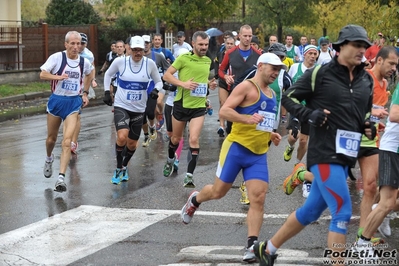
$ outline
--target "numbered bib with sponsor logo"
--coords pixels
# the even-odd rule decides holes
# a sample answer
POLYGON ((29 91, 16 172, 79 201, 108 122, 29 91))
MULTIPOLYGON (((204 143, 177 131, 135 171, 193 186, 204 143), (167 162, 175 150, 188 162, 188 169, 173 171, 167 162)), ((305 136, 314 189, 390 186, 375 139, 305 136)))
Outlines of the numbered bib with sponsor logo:
POLYGON ((206 97, 207 93, 207 83, 199 83, 198 87, 194 90, 193 89, 190 93, 191 96, 196 97, 206 97))
POLYGON ((361 133, 343 130, 338 129, 337 131, 336 138, 336 152, 342 154, 346 155, 350 157, 357 157, 360 146, 361 138, 362 134, 361 133))
POLYGON ((258 113, 264 117, 263 121, 257 124, 256 129, 257 130, 268 132, 272 132, 273 130, 276 117, 276 114, 271 112, 263 111, 259 110, 258 113))
POLYGON ((127 94, 127 100, 132 102, 135 101, 140 101, 142 98, 142 94, 144 94, 140 91, 128 91, 127 94))
POLYGON ((61 88, 68 91, 78 91, 79 85, 78 87, 78 83, 69 81, 68 80, 64 80, 62 83, 62 84, 61 88))

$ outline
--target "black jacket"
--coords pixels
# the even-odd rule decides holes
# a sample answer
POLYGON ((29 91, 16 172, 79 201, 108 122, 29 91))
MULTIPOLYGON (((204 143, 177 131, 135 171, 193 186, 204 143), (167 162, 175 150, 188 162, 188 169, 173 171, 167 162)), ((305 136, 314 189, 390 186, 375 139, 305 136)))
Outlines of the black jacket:
POLYGON ((337 129, 346 130, 362 133, 364 133, 363 125, 365 120, 372 108, 373 86, 373 79, 364 69, 364 64, 359 65, 354 70, 352 83, 350 80, 348 68, 339 64, 336 56, 331 62, 322 66, 317 72, 315 88, 312 92, 311 79, 314 68, 306 71, 303 76, 284 93, 282 100, 282 104, 288 111, 302 122, 307 122, 312 111, 316 109, 327 109, 332 113, 327 116, 327 123, 322 127, 310 127, 309 142, 307 157, 307 163, 308 167, 313 165, 322 163, 347 165, 354 168, 356 162, 356 158, 336 153, 335 140, 337 129), (306 99, 306 106, 299 103, 306 99))

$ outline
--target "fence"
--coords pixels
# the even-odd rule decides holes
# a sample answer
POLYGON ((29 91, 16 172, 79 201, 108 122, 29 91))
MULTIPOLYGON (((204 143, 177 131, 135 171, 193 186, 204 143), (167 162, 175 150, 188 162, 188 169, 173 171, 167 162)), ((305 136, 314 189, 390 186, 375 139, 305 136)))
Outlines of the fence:
POLYGON ((5 25, 0 27, 0 71, 9 70, 37 69, 45 62, 49 55, 65 49, 64 43, 66 33, 73 30, 86 33, 89 39, 88 47, 93 53, 96 58, 97 54, 98 41, 97 32, 97 25, 63 26, 48 26, 48 24, 43 23, 42 25, 34 27, 29 27, 5 25))
MULTIPOLYGON (((48 56, 56 52, 64 50, 64 39, 67 32, 73 30, 86 33, 88 36, 88 47, 94 54, 96 66, 101 65, 105 62, 105 55, 109 52, 111 40, 125 40, 128 36, 150 34, 154 34, 154 29, 122 30, 117 30, 111 27, 99 27, 95 25, 59 26, 50 26, 45 23, 39 25, 25 26, 21 26, 21 22, 16 21, 11 24, 9 22, 5 23, 0 19, 0 72, 9 70, 38 69, 47 60, 48 56)), ((171 49, 175 39, 172 32, 166 32, 164 28, 159 29, 164 36, 164 47, 171 49)), ((216 26, 220 29, 236 29, 238 25, 231 23, 224 23, 216 26)), ((191 43, 191 37, 195 30, 186 30, 186 41, 191 43)))

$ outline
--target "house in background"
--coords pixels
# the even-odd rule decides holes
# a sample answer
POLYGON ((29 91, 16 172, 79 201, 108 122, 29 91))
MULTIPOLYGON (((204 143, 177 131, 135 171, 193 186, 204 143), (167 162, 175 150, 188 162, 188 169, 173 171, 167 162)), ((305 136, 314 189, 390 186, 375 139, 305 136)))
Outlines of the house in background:
POLYGON ((21 0, 1 0, 0 3, 0 71, 7 70, 13 70, 22 69, 22 56, 23 48, 22 41, 21 4, 21 0))

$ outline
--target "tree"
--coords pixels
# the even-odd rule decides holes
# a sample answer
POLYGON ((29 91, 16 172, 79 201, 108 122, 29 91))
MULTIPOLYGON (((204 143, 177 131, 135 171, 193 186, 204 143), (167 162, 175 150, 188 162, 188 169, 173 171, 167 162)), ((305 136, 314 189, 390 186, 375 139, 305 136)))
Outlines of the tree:
POLYGON ((25 0, 21 1, 21 14, 22 20, 27 21, 34 21, 36 22, 40 20, 45 18, 45 10, 50 1, 51 0, 25 0))
POLYGON ((312 5, 318 1, 314 0, 247 0, 248 8, 250 17, 259 23, 272 23, 276 25, 277 29, 277 36, 279 40, 282 40, 283 25, 284 26, 309 25, 314 23, 316 19, 312 11, 312 5))
POLYGON ((197 29, 209 26, 211 22, 220 22, 232 15, 232 10, 235 10, 239 2, 238 0, 232 0, 228 1, 222 0, 154 0, 149 5, 147 0, 138 0, 134 1, 122 0, 103 0, 109 15, 120 15, 122 11, 123 13, 129 12, 135 16, 139 21, 140 25, 148 28, 155 26, 155 19, 158 18, 169 28, 180 30, 185 30, 185 28, 197 29))
POLYGON ((51 0, 50 4, 46 7, 46 23, 54 25, 67 25, 90 24, 96 24, 101 21, 101 17, 98 15, 90 4, 80 0, 51 0))

